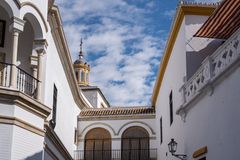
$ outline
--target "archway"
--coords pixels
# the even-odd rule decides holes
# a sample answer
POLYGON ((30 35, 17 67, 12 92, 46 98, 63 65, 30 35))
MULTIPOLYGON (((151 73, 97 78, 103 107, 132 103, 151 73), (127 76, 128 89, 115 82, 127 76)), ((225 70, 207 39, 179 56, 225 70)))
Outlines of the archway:
POLYGON ((111 136, 109 132, 105 129, 101 128, 94 128, 87 133, 85 137, 84 155, 84 159, 87 160, 110 160, 111 158, 111 136))
POLYGON ((122 160, 148 160, 149 158, 149 135, 147 131, 144 128, 136 126, 137 127, 131 127, 125 130, 122 135, 122 152, 121 157, 122 155, 122 160))

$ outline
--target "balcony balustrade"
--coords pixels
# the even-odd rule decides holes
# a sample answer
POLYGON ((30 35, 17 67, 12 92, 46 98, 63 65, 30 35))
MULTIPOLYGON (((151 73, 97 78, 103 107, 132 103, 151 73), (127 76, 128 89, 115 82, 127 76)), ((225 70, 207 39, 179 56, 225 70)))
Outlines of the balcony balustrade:
MULTIPOLYGON (((31 97, 36 98, 38 88, 37 87, 40 82, 40 81, 35 78, 20 68, 16 66, 15 66, 17 70, 16 80, 16 89, 26 94, 31 97)), ((11 86, 11 73, 14 65, 12 64, 0 62, 0 86, 3 87, 10 88, 11 86)))
POLYGON ((74 160, 157 160, 157 149, 130 149, 126 150, 76 150, 74 153, 74 160))
POLYGON ((240 56, 240 30, 239 30, 235 33, 221 46, 210 56, 207 57, 202 63, 202 64, 195 74, 182 86, 181 90, 183 94, 183 103, 182 107, 186 106, 189 103, 202 92, 203 88, 204 88, 213 82, 217 79, 238 62, 239 62, 240 56))

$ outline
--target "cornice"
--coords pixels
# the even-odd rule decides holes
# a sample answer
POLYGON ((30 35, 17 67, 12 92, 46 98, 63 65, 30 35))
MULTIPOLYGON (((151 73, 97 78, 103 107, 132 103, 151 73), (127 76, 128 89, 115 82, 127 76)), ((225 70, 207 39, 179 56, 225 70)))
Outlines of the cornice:
POLYGON ((0 101, 4 103, 15 104, 20 107, 21 107, 26 110, 27 110, 40 117, 45 119, 50 115, 51 111, 51 109, 33 98, 19 91, 7 88, 0 87, 0 101))
POLYGON ((45 133, 44 130, 34 126, 34 125, 31 124, 20 119, 15 117, 5 116, 0 115, 0 124, 4 124, 13 125, 17 126, 29 131, 38 135, 44 137, 45 133))
POLYGON ((95 116, 83 117, 79 116, 78 119, 80 121, 91 121, 106 120, 125 120, 140 119, 155 119, 156 117, 156 115, 154 114, 146 114, 140 115, 141 114, 137 115, 126 115, 128 116, 123 115, 111 116, 113 115, 101 116, 95 116))
MULTIPOLYGON (((65 159, 69 160, 73 160, 72 156, 70 154, 63 144, 60 139, 55 132, 55 131, 48 126, 47 123, 45 124, 46 136, 52 143, 65 159)), ((47 145, 46 143, 45 146, 46 147, 50 148, 47 145)))

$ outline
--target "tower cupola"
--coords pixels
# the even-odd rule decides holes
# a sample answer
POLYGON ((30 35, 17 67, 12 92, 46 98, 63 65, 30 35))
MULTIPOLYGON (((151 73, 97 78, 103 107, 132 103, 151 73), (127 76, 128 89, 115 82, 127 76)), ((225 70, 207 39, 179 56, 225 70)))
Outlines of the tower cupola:
POLYGON ((83 49, 83 45, 82 38, 80 44, 79 58, 75 61, 73 65, 74 67, 75 73, 77 80, 78 85, 81 86, 88 86, 89 84, 89 80, 90 66, 87 62, 84 57, 83 49))

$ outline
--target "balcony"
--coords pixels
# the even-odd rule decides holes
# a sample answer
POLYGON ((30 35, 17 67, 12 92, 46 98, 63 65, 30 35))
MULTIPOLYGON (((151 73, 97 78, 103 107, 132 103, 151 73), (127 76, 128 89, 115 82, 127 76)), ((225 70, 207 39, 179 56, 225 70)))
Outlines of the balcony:
POLYGON ((76 150, 74 153, 74 160, 157 160, 157 149, 143 149, 139 150, 135 149, 131 149, 127 150, 84 150, 76 150))
POLYGON ((240 30, 236 32, 221 46, 211 55, 206 58, 202 63, 200 67, 192 77, 181 87, 180 91, 182 92, 183 97, 183 102, 181 106, 178 110, 177 113, 181 114, 181 111, 185 112, 185 109, 187 105, 202 93, 205 89, 210 87, 211 89, 212 84, 221 77, 227 72, 233 70, 237 63, 239 62, 240 58, 240 30))
POLYGON ((16 87, 17 90, 33 98, 36 98, 37 94, 38 87, 38 83, 42 83, 41 82, 26 72, 20 68, 12 64, 0 62, 0 87, 9 88, 11 88, 11 79, 13 67, 15 67, 17 71, 16 87))

